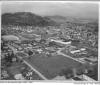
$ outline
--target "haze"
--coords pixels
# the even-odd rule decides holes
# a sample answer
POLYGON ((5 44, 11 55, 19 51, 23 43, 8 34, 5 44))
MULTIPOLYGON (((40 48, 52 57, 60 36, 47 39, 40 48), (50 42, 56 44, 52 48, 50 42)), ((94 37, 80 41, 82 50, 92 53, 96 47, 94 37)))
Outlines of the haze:
POLYGON ((10 13, 19 12, 30 12, 43 16, 52 16, 56 15, 63 16, 67 17, 65 16, 78 17, 85 18, 98 19, 98 14, 99 8, 97 3, 76 3, 60 2, 3 2, 2 5, 2 13, 8 13, 12 12, 10 13))

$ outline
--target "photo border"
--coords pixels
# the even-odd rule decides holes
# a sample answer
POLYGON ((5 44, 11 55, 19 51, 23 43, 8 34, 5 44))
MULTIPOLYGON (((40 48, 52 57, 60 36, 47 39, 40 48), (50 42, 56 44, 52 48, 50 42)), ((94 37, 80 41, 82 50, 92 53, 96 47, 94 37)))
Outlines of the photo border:
MULTIPOLYGON (((19 1, 15 1, 9 0, 11 1, 6 0, 6 1, 1 0, 0 3, 0 16, 1 14, 2 9, 1 11, 2 5, 2 3, 5 2, 9 3, 14 2, 61 2, 74 3, 98 3, 99 7, 99 8, 98 12, 99 11, 98 17, 99 17, 99 21, 98 20, 99 24, 98 30, 99 28, 98 35, 98 81, 71 81, 59 80, 0 80, 0 84, 1 83, 6 83, 4 82, 9 83, 10 82, 15 83, 19 83, 24 82, 25 83, 30 82, 28 83, 37 82, 50 82, 63 83, 63 82, 66 83, 99 83, 100 85, 100 28, 99 30, 100 26, 100 19, 99 14, 100 16, 100 1, 98 0, 94 0, 97 2, 95 2, 92 0, 93 1, 90 0, 86 1, 88 0, 82 1, 76 0, 78 1, 73 0, 69 1, 69 0, 68 1, 64 0, 63 1, 59 0, 55 1, 49 0, 51 1, 41 0, 43 1, 38 0, 32 1, 31 0, 27 1, 21 1, 23 0, 19 1)), ((1 16, 0 18, 0 28, 1 26, 1 16)), ((0 71, 0 79, 1 79, 1 69, 0 71)), ((1 55, 1 49, 0 51, 0 57, 1 55)), ((0 39, 1 39, 1 35, 0 34, 0 39)), ((1 34, 1 29, 0 32, 1 34)), ((1 61, 1 56, 0 59, 1 61)), ((1 44, 1 40, 0 41, 1 44)), ((1 66, 1 62, 0 64, 1 66)))

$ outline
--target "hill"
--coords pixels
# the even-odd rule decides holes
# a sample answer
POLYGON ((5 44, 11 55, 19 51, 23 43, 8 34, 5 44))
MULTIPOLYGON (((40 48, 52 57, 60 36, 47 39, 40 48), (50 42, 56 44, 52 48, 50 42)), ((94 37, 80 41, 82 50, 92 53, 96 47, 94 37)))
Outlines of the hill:
POLYGON ((66 18, 66 17, 56 15, 54 16, 46 16, 49 18, 54 21, 58 23, 65 23, 67 19, 66 18))
POLYGON ((8 13, 2 14, 2 25, 31 25, 38 26, 42 26, 55 25, 56 23, 52 20, 51 20, 48 18, 39 16, 30 12, 18 12, 14 13, 8 13))
POLYGON ((83 18, 77 17, 65 16, 67 17, 63 16, 56 15, 54 16, 46 16, 49 18, 54 21, 58 23, 64 23, 68 22, 75 23, 85 24, 90 23, 94 23, 95 21, 99 21, 97 20, 92 19, 88 18, 83 18))

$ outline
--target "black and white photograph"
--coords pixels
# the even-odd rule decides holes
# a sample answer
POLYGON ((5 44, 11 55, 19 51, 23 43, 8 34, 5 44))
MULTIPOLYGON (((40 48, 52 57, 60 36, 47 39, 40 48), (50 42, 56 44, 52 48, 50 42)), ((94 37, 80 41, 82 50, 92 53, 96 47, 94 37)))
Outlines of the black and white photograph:
POLYGON ((53 81, 67 81, 65 82, 72 81, 70 82, 79 81, 98 81, 98 73, 99 75, 98 66, 98 59, 99 61, 98 54, 98 47, 99 25, 99 4, 95 2, 96 3, 88 2, 81 2, 75 1, 77 2, 57 1, 9 1, 11 2, 4 1, 1 5, 1 80, 39 80, 39 81, 43 80, 48 81, 46 80, 53 81))

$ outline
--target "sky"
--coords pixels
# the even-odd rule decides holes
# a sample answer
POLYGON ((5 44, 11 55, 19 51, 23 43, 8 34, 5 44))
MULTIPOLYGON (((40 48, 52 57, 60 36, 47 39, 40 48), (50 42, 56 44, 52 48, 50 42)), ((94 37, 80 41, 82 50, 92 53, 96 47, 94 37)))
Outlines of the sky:
POLYGON ((78 3, 64 2, 65 1, 61 2, 42 2, 44 1, 40 2, 6 2, 6 1, 2 3, 2 8, 1 12, 3 13, 7 13, 12 12, 10 13, 21 12, 30 12, 43 16, 55 16, 53 15, 66 16, 64 17, 68 16, 75 17, 88 18, 97 19, 98 17, 98 9, 99 11, 98 4, 96 3, 78 3))

